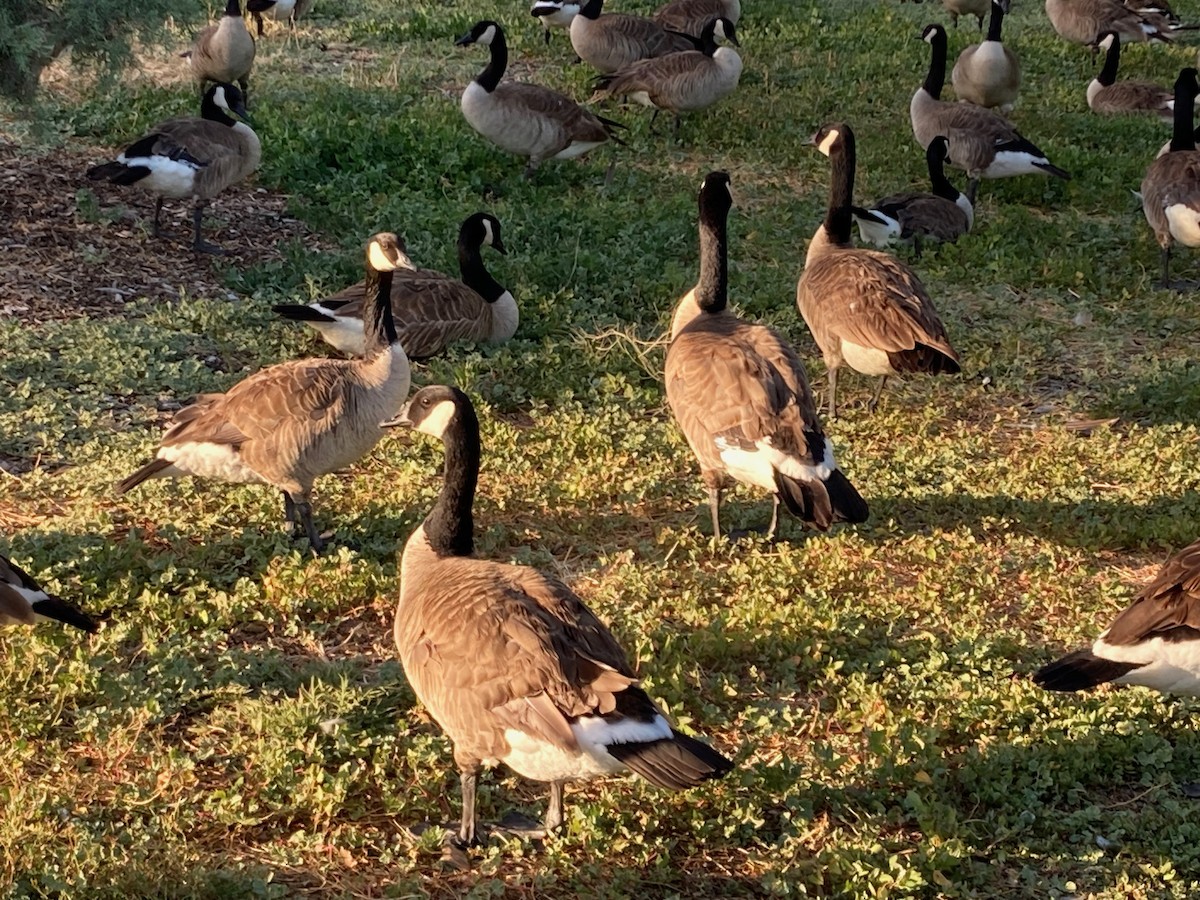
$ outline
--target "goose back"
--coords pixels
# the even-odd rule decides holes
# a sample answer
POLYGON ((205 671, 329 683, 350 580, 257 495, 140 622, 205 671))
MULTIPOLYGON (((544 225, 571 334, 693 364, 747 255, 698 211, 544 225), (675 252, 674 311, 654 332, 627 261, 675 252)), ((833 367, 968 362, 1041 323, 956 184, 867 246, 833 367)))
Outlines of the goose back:
POLYGON ((670 31, 651 19, 619 13, 600 14, 601 0, 590 0, 572 22, 570 28, 571 41, 576 54, 603 74, 613 73, 639 60, 662 56, 697 48, 696 39, 682 33, 670 31))
POLYGON ((1045 0, 1045 9, 1054 29, 1063 39, 1074 43, 1095 46, 1105 31, 1117 32, 1124 42, 1170 42, 1170 35, 1140 13, 1130 9, 1115 0, 1045 0))
POLYGON ((655 10, 651 19, 668 30, 700 37, 706 25, 714 18, 724 17, 736 25, 740 21, 741 5, 740 0, 672 0, 655 10))

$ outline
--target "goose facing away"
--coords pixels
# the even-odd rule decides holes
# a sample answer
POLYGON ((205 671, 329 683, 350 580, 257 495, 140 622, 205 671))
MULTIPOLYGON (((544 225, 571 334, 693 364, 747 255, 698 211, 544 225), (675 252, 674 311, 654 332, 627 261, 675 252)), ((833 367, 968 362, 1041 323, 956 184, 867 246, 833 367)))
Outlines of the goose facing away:
POLYGON ((1108 31, 1101 36, 1098 47, 1106 52, 1104 65, 1096 77, 1089 83, 1086 93, 1088 105, 1094 112, 1105 114, 1117 114, 1150 112, 1165 118, 1171 118, 1174 104, 1174 95, 1170 89, 1144 81, 1117 81, 1120 53, 1120 37, 1116 32, 1108 31))
POLYGON ((780 502, 801 521, 823 531, 838 521, 857 523, 868 519, 868 506, 836 464, 832 444, 822 430, 802 362, 792 347, 774 329, 740 319, 728 309, 727 216, 733 202, 727 173, 713 172, 706 176, 699 193, 700 274, 697 284, 681 298, 674 313, 665 369, 667 401, 699 464, 708 493, 714 538, 721 536, 719 509, 722 491, 732 480, 771 491, 774 506, 767 539, 775 536, 780 502))
POLYGON ((674 729, 639 683, 620 645, 596 615, 562 581, 526 566, 510 565, 474 557, 472 509, 481 455, 478 421, 469 398, 455 387, 431 386, 418 391, 391 425, 405 425, 444 441, 445 479, 435 507, 404 544, 393 633, 406 676, 416 695, 454 744, 454 756, 460 771, 463 801, 459 840, 472 844, 476 835, 475 790, 480 767, 505 764, 527 778, 551 783, 550 800, 545 823, 548 832, 563 823, 563 784, 631 770, 656 786, 680 791, 726 774, 734 764, 711 747, 674 729))
POLYGON ((0 626, 13 625, 31 625, 41 621, 58 621, 89 633, 95 633, 99 626, 98 620, 86 614, 60 598, 44 591, 36 581, 23 570, 4 556, 0 554, 0 626))
POLYGON ((952 86, 958 98, 985 108, 998 108, 1007 113, 1015 104, 1021 84, 1020 64, 1013 52, 1001 42, 1001 30, 1007 4, 1001 0, 992 0, 991 11, 986 39, 981 44, 974 44, 964 49, 957 59, 951 73, 952 86))
POLYGON ((715 18, 706 25, 700 37, 702 48, 639 61, 613 74, 599 76, 596 85, 602 89, 601 96, 627 95, 638 102, 655 108, 655 118, 664 108, 675 114, 675 134, 678 138, 681 113, 706 109, 736 90, 742 69, 742 61, 737 52, 728 47, 718 45, 717 38, 738 44, 734 22, 724 18, 715 18))
POLYGON ((291 531, 301 526, 315 553, 325 546, 313 523, 310 496, 315 478, 353 464, 371 449, 385 433, 380 423, 400 410, 410 387, 410 367, 394 328, 389 297, 393 271, 412 266, 397 236, 383 232, 372 237, 366 251, 367 287, 370 314, 365 357, 353 360, 309 359, 279 363, 252 374, 223 394, 203 394, 179 411, 162 438, 156 457, 117 485, 121 494, 150 478, 192 476, 237 483, 265 483, 278 488, 284 495, 285 517, 291 531))
MULTIPOLYGON (((484 265, 480 252, 482 245, 490 245, 499 253, 506 254, 499 221, 488 213, 475 213, 462 223, 457 244, 461 281, 438 273, 400 270, 394 275, 391 290, 392 311, 400 342, 410 360, 426 359, 440 354, 451 344, 459 341, 501 343, 511 338, 519 325, 519 310, 511 293, 493 278, 484 265)), ((306 322, 330 345, 351 356, 361 356, 365 347, 363 313, 366 300, 366 285, 362 281, 322 301, 308 305, 276 305, 273 310, 287 319, 306 322)))
POLYGON ((1196 68, 1184 68, 1175 82, 1173 136, 1167 153, 1156 158, 1148 168, 1141 185, 1142 206, 1145 217, 1161 249, 1162 273, 1162 287, 1170 287, 1169 269, 1171 245, 1174 241, 1192 248, 1200 246, 1200 153, 1196 149, 1193 127, 1193 112, 1196 99, 1200 92, 1196 68))
POLYGON ((538 85, 510 81, 501 83, 507 64, 507 47, 503 29, 495 21, 485 20, 477 23, 471 31, 457 40, 456 45, 481 44, 490 48, 490 63, 465 89, 460 103, 465 120, 479 133, 506 151, 529 158, 524 176, 530 178, 545 159, 566 159, 580 156, 610 140, 623 144, 614 131, 623 125, 593 114, 565 95, 538 85))
POLYGON ((867 410, 875 410, 888 376, 902 373, 957 374, 960 370, 959 357, 950 344, 943 325, 921 280, 910 268, 889 254, 851 247, 851 200, 855 170, 855 137, 847 124, 824 125, 811 140, 831 160, 831 186, 827 215, 809 244, 804 270, 797 286, 797 305, 820 349, 829 373, 829 418, 836 417, 837 370, 844 364, 861 373, 881 377, 867 410))
POLYGON ((580 10, 580 2, 570 2, 570 0, 533 0, 530 11, 531 15, 538 18, 543 27, 544 43, 548 45, 551 37, 551 29, 569 31, 571 23, 580 10))
POLYGON ((948 152, 948 140, 943 136, 937 136, 926 149, 927 165, 933 193, 911 192, 887 196, 868 208, 852 207, 852 215, 858 227, 861 239, 881 249, 898 242, 912 242, 919 253, 923 241, 953 242, 972 228, 974 211, 970 200, 950 183, 945 174, 944 167, 948 152))
POLYGON ((1169 31, 1161 28, 1141 13, 1130 9, 1115 0, 1045 0, 1045 9, 1055 31, 1065 40, 1095 48, 1104 33, 1110 31, 1118 33, 1124 42, 1171 42, 1169 31))
POLYGON ((740 0, 672 0, 656 10, 651 16, 652 20, 669 30, 700 37, 707 24, 714 18, 724 18, 735 25, 740 21, 741 5, 740 0))
POLYGON ((228 187, 243 180, 257 169, 261 156, 261 142, 248 124, 235 120, 230 113, 247 119, 243 94, 231 83, 210 87, 203 97, 200 116, 177 117, 163 122, 128 147, 114 161, 90 168, 86 174, 90 180, 106 180, 121 186, 135 186, 157 195, 152 234, 161 238, 160 217, 164 198, 181 199, 190 197, 194 200, 192 249, 197 252, 223 254, 222 248, 201 239, 203 210, 210 199, 228 187))
POLYGON ((1148 687, 1159 691, 1200 696, 1200 540, 1188 546, 1165 563, 1154 579, 1096 640, 1090 648, 1077 651, 1043 667, 1034 674, 1033 681, 1044 688, 1057 691, 1077 691, 1091 688, 1107 682, 1148 687))
POLYGON ((217 24, 208 26, 197 34, 189 55, 193 73, 200 82, 202 91, 207 82, 227 83, 236 81, 244 94, 248 96, 248 78, 256 55, 256 46, 242 16, 240 0, 228 0, 224 14, 217 24))
POLYGON ((685 34, 668 30, 653 20, 639 16, 618 13, 602 14, 603 0, 586 0, 570 27, 571 42, 577 55, 602 74, 611 74, 641 60, 699 48, 698 39, 685 34))
POLYGON ((931 47, 930 67, 924 81, 914 94, 910 106, 910 117, 915 139, 925 149, 937 135, 945 135, 949 142, 949 158, 952 164, 965 170, 971 179, 967 193, 973 203, 980 178, 999 178, 1038 173, 1069 180, 1069 174, 1051 163, 1039 148, 1020 134, 1010 122, 998 113, 967 103, 951 103, 940 100, 945 77, 947 42, 945 28, 934 23, 923 30, 922 37, 931 47))

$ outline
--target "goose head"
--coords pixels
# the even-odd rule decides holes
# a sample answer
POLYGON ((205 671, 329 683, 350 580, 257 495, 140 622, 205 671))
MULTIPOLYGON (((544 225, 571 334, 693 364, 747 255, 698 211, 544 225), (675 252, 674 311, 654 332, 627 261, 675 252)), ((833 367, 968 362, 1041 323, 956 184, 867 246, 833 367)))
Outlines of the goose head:
POLYGON ((477 23, 469 32, 458 38, 455 42, 456 46, 465 46, 473 44, 480 44, 486 46, 490 46, 499 34, 503 33, 501 26, 494 20, 484 20, 477 23))
POLYGON ((462 391, 454 387, 442 385, 432 385, 422 389, 412 396, 396 417, 382 423, 382 427, 406 427, 442 439, 455 421, 461 416, 464 405, 469 406, 471 402, 462 391))

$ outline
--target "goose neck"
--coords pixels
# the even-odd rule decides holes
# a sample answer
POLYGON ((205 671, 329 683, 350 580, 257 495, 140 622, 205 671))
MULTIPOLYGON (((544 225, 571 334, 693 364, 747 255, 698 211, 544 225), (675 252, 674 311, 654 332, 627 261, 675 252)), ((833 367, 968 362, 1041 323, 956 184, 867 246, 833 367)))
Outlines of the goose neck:
POLYGON ((237 120, 230 116, 227 111, 216 103, 213 92, 211 90, 204 95, 201 108, 201 117, 206 120, 223 125, 227 127, 232 127, 237 124, 237 120))
POLYGON ((436 504, 424 521, 424 531, 432 549, 440 556, 470 556, 473 552, 473 501, 477 485, 481 454, 478 418, 469 403, 462 403, 443 434, 445 457, 443 485, 436 504))
POLYGON ((1170 145, 1171 152, 1182 151, 1196 150, 1196 140, 1193 130, 1193 109, 1196 98, 1196 92, 1194 84, 1188 84, 1182 78, 1175 84, 1175 93, 1173 113, 1173 133, 1170 145))
POLYGON ((392 271, 378 271, 372 266, 368 265, 365 282, 364 325, 365 345, 364 356, 370 357, 380 350, 390 347, 397 342, 398 338, 394 322, 391 304, 392 271))
POLYGON ((694 295, 696 303, 706 313, 720 313, 726 308, 728 288, 727 227, 726 215, 702 207, 700 215, 700 272, 694 295))
POLYGON ((947 44, 945 34, 939 31, 933 34, 929 41, 931 49, 930 64, 923 86, 926 92, 935 100, 939 99, 944 86, 947 55, 947 44))
POLYGON ((228 0, 224 15, 228 17, 236 17, 240 19, 242 15, 240 0, 228 0))
POLYGON ((848 130, 843 133, 842 140, 830 148, 831 175, 830 190, 827 214, 823 223, 823 229, 830 243, 837 245, 849 245, 851 236, 852 220, 851 204, 856 162, 856 150, 853 136, 848 130))
POLYGON ((505 288, 496 281, 488 271, 483 261, 479 245, 461 237, 458 244, 458 257, 461 281, 490 303, 495 302, 505 292, 505 288))
POLYGON ((956 202, 960 193, 950 182, 945 174, 944 162, 940 151, 935 152, 931 144, 931 149, 927 151, 927 166, 933 193, 937 196, 956 202))
POLYGON ((475 80, 488 94, 495 90, 506 70, 508 57, 506 39, 503 32, 498 27, 490 45, 490 59, 488 64, 475 80))
POLYGON ((602 14, 603 0, 589 0, 581 6, 578 15, 588 19, 595 20, 602 14))
POLYGON ((1004 11, 1001 3, 992 2, 986 40, 990 42, 1001 42, 1002 23, 1004 15, 1004 11))
POLYGON ((1103 66, 1097 78, 1100 84, 1106 87, 1113 85, 1116 81, 1120 57, 1120 39, 1114 36, 1106 54, 1103 66))

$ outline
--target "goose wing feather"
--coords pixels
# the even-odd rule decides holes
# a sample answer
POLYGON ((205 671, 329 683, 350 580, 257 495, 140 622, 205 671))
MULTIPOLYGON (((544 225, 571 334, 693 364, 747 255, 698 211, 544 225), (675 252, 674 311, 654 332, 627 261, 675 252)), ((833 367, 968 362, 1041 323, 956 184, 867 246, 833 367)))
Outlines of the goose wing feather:
POLYGON ((1185 548, 1167 562, 1150 585, 1142 591, 1131 605, 1118 616, 1103 638, 1108 644, 1123 645, 1133 644, 1156 637, 1166 637, 1183 628, 1188 637, 1200 636, 1200 540, 1185 548))
POLYGON ((520 118, 523 112, 541 118, 552 124, 547 126, 561 130, 560 144, 565 147, 573 141, 607 141, 609 134, 601 120, 594 114, 566 95, 538 85, 506 80, 496 87, 493 96, 511 110, 510 116, 520 118))

